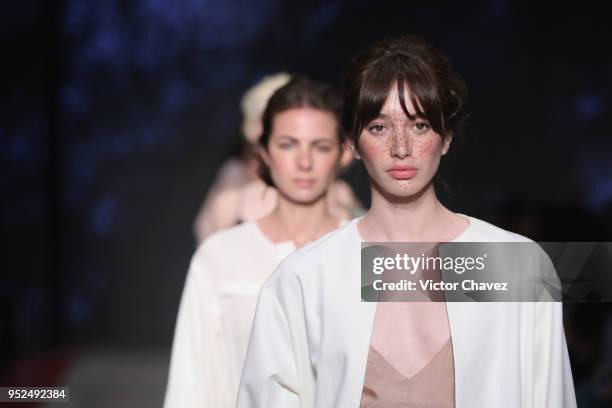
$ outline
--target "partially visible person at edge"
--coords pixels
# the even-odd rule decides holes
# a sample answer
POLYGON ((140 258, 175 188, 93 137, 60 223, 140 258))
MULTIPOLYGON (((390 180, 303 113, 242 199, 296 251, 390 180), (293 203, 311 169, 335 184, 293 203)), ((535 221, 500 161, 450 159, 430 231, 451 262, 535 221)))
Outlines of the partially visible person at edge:
POLYGON ((238 408, 389 407, 420 408, 447 407, 470 408, 572 408, 577 406, 563 325, 561 302, 548 301, 518 302, 447 302, 444 296, 441 301, 405 302, 361 302, 360 248, 362 242, 532 242, 528 238, 505 230, 480 219, 448 210, 437 198, 433 180, 459 126, 466 92, 464 83, 441 52, 420 37, 409 35, 376 43, 356 57, 345 76, 343 124, 356 156, 362 160, 370 177, 372 201, 367 214, 287 257, 261 288, 238 395, 238 408))
MULTIPOLYGON (((210 233, 244 222, 258 219, 268 214, 275 208, 278 197, 277 191, 271 186, 263 182, 258 175, 260 165, 256 149, 262 130, 262 115, 268 99, 278 89, 289 81, 290 76, 284 72, 265 77, 246 92, 241 101, 241 109, 243 117, 242 132, 244 136, 242 151, 239 157, 230 159, 223 164, 215 181, 197 215, 193 228, 197 242, 202 242, 210 233)), ((362 206, 349 185, 341 179, 336 179, 330 188, 327 198, 329 209, 336 217, 351 218, 363 213, 362 206)), ((344 149, 341 162, 341 168, 346 168, 350 163, 352 157, 348 149, 344 149)))
POLYGON ((258 150, 264 163, 262 179, 277 189, 278 197, 271 213, 256 221, 249 221, 212 234, 201 244, 194 255, 187 275, 176 324, 165 404, 165 408, 207 407, 226 408, 235 407, 235 400, 258 292, 262 283, 286 255, 309 242, 337 228, 346 221, 331 213, 326 203, 329 190, 340 170, 343 141, 340 120, 341 96, 329 86, 295 76, 272 95, 263 115, 263 129, 258 150))

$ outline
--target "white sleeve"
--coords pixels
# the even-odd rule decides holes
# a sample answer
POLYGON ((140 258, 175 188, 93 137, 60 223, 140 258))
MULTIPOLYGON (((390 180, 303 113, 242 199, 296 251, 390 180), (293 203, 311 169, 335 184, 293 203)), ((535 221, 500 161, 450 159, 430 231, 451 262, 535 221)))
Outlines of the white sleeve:
POLYGON ((297 333, 292 333, 285 309, 273 291, 264 284, 260 292, 254 320, 251 331, 248 348, 239 389, 237 408, 284 408, 301 407, 301 391, 294 347, 294 337, 297 333))
POLYGON ((164 408, 188 408, 229 407, 234 402, 227 399, 231 396, 224 360, 225 352, 225 343, 222 336, 218 295, 215 289, 211 271, 204 252, 201 247, 193 258, 186 279, 180 304, 174 336, 167 389, 165 395, 164 408))
POLYGON ((563 316, 562 297, 563 291, 562 284, 555 267, 549 256, 538 245, 536 257, 538 300, 535 304, 535 314, 534 363, 534 406, 550 408, 576 408, 576 401, 573 380, 563 323, 563 316))
POLYGON ((534 407, 553 408, 573 408, 577 406, 570 362, 563 325, 561 302, 545 302, 536 303, 536 322, 534 360, 534 407))

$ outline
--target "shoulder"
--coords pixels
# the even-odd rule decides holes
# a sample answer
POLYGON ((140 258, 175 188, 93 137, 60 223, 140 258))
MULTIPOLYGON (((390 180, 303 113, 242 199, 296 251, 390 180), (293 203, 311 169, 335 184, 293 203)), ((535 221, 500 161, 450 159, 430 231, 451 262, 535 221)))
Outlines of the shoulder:
POLYGON ((475 234, 484 239, 470 238, 469 241, 504 242, 523 243, 519 245, 506 246, 507 256, 513 260, 507 264, 514 266, 515 270, 522 270, 531 279, 537 276, 539 280, 538 284, 529 288, 539 290, 534 295, 539 307, 549 308, 550 307, 560 308, 560 304, 563 294, 562 290, 563 286, 554 264, 549 255, 540 244, 525 236, 508 231, 482 220, 471 217, 469 219, 475 223, 475 234), (521 268, 516 267, 520 262, 524 262, 521 268), (531 243, 534 245, 523 245, 526 243, 531 243))
POLYGON ((217 284, 224 282, 243 281, 254 281, 263 282, 276 265, 275 253, 261 236, 253 222, 247 222, 214 233, 205 239, 197 248, 191 260, 189 268, 195 279, 217 284))
POLYGON ((501 242, 534 242, 530 238, 499 227, 481 219, 471 216, 467 216, 471 224, 469 228, 469 232, 464 239, 467 241, 478 241, 501 242))
POLYGON ((240 186, 237 187, 225 187, 214 192, 211 198, 212 206, 215 211, 223 211, 229 205, 234 207, 239 196, 240 190, 240 186))
POLYGON ((268 185, 260 179, 256 179, 249 182, 239 187, 237 191, 241 196, 254 197, 260 198, 262 196, 268 194, 275 194, 276 190, 268 185))
POLYGON ((229 188, 242 185, 247 179, 246 172, 246 167, 243 162, 236 158, 232 158, 224 162, 217 174, 216 187, 221 188, 229 188))
POLYGON ((259 241, 256 229, 252 222, 247 222, 224 229, 213 233, 206 238, 198 247, 194 255, 194 259, 216 256, 217 255, 228 254, 235 250, 244 246, 252 246, 259 241))
POLYGON ((355 224, 356 220, 354 219, 347 222, 337 229, 325 235, 287 256, 279 265, 266 282, 267 286, 275 287, 298 281, 303 283, 310 278, 318 276, 317 270, 320 272, 322 265, 332 262, 340 262, 350 255, 351 250, 360 250, 360 242, 356 233, 355 224))
POLYGON ((238 203, 239 195, 239 191, 237 187, 230 187, 232 188, 211 189, 202 208, 197 216, 196 227, 198 238, 202 241, 208 237, 212 233, 231 226, 236 220, 236 210, 238 203))

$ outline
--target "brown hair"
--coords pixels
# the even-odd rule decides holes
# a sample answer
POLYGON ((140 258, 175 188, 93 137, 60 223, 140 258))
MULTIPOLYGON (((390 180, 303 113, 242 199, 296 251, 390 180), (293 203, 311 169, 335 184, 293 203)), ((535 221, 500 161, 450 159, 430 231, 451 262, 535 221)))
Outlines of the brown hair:
POLYGON ((416 111, 416 116, 427 120, 434 131, 443 137, 453 134, 458 128, 463 120, 462 111, 466 95, 466 87, 464 81, 452 68, 444 55, 423 38, 413 35, 404 35, 397 38, 379 41, 358 55, 350 65, 344 79, 344 109, 342 123, 344 129, 357 148, 361 131, 371 121, 378 116, 393 84, 397 84, 400 103, 404 112, 412 121, 416 118, 408 112, 405 99, 405 87, 408 86, 411 94, 411 101, 416 111))
MULTIPOLYGON (((263 114, 263 131, 258 143, 265 148, 267 148, 272 131, 274 117, 277 114, 291 109, 307 107, 317 109, 331 113, 336 118, 338 125, 337 136, 341 145, 344 140, 344 134, 340 124, 341 118, 342 100, 340 94, 330 85, 310 80, 306 78, 297 76, 293 76, 287 84, 276 90, 269 100, 263 114)), ((265 163, 261 163, 260 168, 260 176, 267 184, 273 186, 268 167, 265 163)))

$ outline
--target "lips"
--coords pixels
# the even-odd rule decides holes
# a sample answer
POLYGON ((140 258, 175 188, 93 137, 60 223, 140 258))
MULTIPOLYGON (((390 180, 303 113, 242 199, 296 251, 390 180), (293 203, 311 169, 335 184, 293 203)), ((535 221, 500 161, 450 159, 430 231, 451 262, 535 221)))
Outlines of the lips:
POLYGON ((294 178, 293 183, 299 187, 306 188, 310 187, 313 185, 314 185, 315 180, 313 179, 295 179, 294 178))
POLYGON ((398 180, 407 180, 412 178, 416 175, 418 171, 416 168, 409 166, 395 166, 387 171, 392 177, 398 180))

